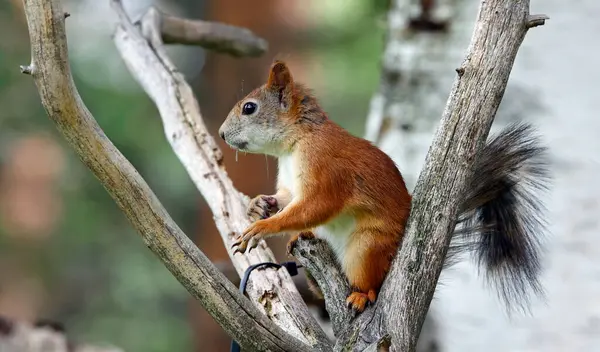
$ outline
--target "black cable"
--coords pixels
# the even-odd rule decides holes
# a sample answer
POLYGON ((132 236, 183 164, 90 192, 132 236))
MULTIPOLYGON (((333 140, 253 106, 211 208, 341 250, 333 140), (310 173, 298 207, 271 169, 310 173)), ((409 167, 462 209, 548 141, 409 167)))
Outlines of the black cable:
MULTIPOLYGON (((291 276, 296 276, 298 273, 298 269, 303 267, 292 260, 287 262, 283 262, 279 264, 271 262, 264 262, 252 265, 247 268, 241 281, 239 286, 239 290, 242 295, 244 295, 246 291, 246 288, 251 272, 256 269, 262 267, 269 267, 278 268, 285 267, 291 276)), ((241 349, 238 343, 234 340, 232 340, 230 351, 233 352, 240 352, 241 349)))

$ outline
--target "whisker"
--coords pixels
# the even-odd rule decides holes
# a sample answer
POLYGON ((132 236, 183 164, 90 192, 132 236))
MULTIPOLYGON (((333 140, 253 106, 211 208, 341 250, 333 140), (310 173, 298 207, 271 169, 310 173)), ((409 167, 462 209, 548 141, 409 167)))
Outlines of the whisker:
POLYGON ((269 167, 268 158, 266 154, 264 154, 266 167, 267 178, 269 178, 269 167))

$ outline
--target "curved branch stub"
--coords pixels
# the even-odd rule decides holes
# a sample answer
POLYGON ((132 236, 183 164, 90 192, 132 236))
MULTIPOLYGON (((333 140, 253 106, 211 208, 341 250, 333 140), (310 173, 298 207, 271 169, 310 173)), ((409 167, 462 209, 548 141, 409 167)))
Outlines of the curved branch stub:
POLYGON ((543 14, 538 14, 540 15, 529 15, 527 19, 527 28, 531 28, 539 26, 544 25, 546 20, 550 19, 549 18, 548 16, 543 14))
POLYGON ((21 73, 25 74, 32 75, 34 71, 34 66, 32 65, 21 65, 20 68, 21 73))

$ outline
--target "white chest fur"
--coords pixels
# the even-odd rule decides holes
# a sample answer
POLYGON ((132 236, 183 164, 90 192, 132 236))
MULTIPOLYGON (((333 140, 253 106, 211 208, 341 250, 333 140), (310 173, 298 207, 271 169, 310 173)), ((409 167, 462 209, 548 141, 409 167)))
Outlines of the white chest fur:
POLYGON ((335 252, 339 262, 343 265, 348 258, 344 258, 348 242, 352 233, 355 229, 356 223, 353 216, 346 214, 342 214, 323 225, 316 228, 314 232, 316 236, 327 241, 335 252))
POLYGON ((298 161, 295 155, 291 154, 291 155, 282 156, 278 158, 278 183, 280 187, 285 187, 291 194, 293 199, 300 196, 299 177, 298 179, 300 170, 298 161))

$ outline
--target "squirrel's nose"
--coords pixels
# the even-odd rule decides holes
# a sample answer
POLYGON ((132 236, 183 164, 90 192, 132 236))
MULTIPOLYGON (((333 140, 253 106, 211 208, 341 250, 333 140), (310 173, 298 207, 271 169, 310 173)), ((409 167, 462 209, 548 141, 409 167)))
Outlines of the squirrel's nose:
POLYGON ((224 140, 225 138, 225 134, 223 130, 221 129, 220 128, 218 132, 220 137, 224 140))

